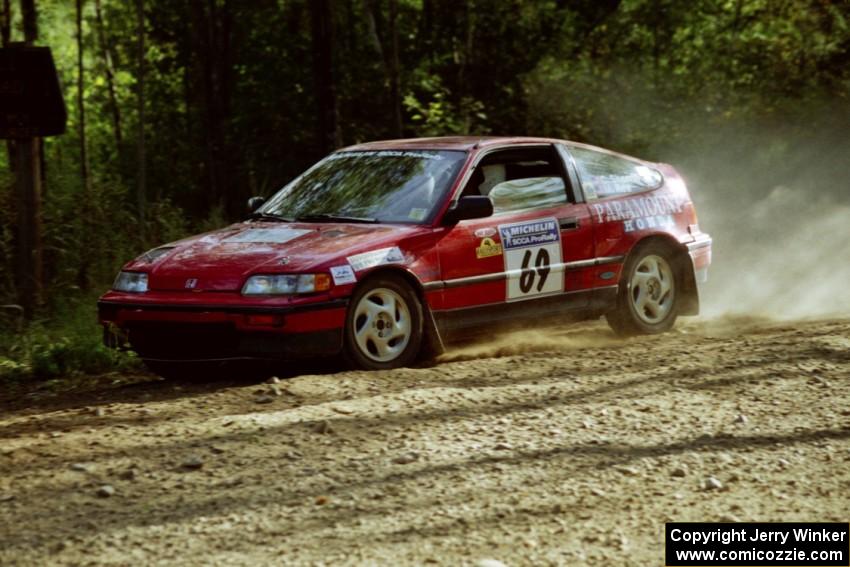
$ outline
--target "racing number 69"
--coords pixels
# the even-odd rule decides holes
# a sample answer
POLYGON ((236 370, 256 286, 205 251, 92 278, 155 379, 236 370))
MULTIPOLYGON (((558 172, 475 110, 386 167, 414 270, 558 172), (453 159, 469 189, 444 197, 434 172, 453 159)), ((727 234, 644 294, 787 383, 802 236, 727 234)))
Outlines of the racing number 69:
POLYGON ((541 291, 551 270, 550 265, 550 257, 548 251, 544 248, 540 248, 537 252, 534 262, 534 268, 529 267, 532 256, 532 250, 526 250, 523 257, 519 282, 521 293, 528 293, 534 285, 536 276, 540 276, 537 283, 537 292, 541 291))

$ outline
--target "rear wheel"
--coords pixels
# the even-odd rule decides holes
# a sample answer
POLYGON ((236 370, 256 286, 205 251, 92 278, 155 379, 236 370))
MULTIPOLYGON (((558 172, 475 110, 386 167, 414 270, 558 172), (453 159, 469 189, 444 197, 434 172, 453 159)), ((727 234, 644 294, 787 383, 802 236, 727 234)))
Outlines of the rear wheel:
POLYGON ((421 304, 412 289, 400 278, 384 276, 365 281, 355 293, 350 304, 346 320, 345 339, 345 355, 354 366, 365 369, 388 369, 406 366, 414 362, 421 348, 423 332, 423 312, 421 304))
POLYGON ((669 248, 659 243, 652 243, 636 250, 627 261, 620 284, 616 309, 605 316, 614 331, 621 335, 652 334, 665 332, 673 326, 678 315, 679 305, 679 279, 673 268, 674 264, 669 248))

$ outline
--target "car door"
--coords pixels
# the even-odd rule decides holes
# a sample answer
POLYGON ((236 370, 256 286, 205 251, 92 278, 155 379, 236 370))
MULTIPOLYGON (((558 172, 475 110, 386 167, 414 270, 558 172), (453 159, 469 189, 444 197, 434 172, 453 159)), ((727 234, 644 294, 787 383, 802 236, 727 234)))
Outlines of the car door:
POLYGON ((577 202, 561 154, 550 144, 494 149, 480 155, 460 195, 488 194, 494 202, 494 216, 462 221, 450 228, 438 245, 443 286, 440 315, 453 327, 471 326, 520 317, 535 317, 537 311, 579 309, 588 305, 588 283, 573 268, 593 261, 593 227, 587 205, 577 202))

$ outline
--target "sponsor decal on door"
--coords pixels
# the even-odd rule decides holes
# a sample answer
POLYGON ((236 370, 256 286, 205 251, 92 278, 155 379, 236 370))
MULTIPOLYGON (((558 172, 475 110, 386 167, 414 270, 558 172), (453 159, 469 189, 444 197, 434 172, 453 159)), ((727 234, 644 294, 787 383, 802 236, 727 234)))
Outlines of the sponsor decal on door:
POLYGON ((501 255, 502 253, 502 249, 500 244, 496 243, 490 238, 483 238, 476 250, 476 258, 481 259, 501 255))
POLYGON ((501 237, 505 268, 507 274, 506 295, 508 301, 523 300, 564 292, 564 282, 560 228, 556 218, 545 218, 535 220, 499 225, 498 229, 501 237))

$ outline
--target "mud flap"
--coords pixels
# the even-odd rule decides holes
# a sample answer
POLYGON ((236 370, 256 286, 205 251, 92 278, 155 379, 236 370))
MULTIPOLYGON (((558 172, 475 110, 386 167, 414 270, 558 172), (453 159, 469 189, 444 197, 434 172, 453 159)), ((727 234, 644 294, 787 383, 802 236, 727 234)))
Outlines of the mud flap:
POLYGON ((425 337, 422 354, 428 357, 435 357, 444 353, 446 349, 435 318, 430 308, 423 302, 424 319, 423 323, 424 327, 425 337))
POLYGON ((706 280, 707 270, 702 270, 705 274, 698 274, 694 264, 693 259, 689 253, 678 254, 678 262, 682 280, 683 291, 681 299, 679 314, 683 316, 694 316, 699 315, 700 309, 700 275, 704 275, 702 281, 706 280))

